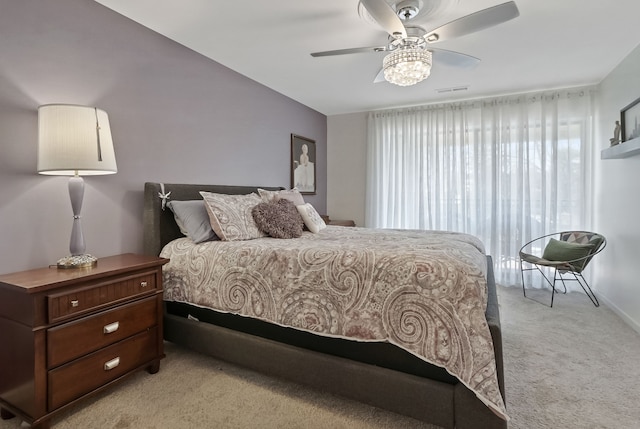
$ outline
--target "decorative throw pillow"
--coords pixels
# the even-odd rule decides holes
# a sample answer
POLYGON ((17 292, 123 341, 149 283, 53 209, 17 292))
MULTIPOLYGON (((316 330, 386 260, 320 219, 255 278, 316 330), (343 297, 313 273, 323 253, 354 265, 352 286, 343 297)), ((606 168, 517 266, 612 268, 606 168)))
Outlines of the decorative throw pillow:
POLYGON ((231 195, 205 192, 201 191, 200 193, 204 199, 211 226, 213 230, 220 239, 225 241, 246 240, 258 238, 266 236, 263 232, 259 230, 253 219, 251 211, 253 207, 261 202, 260 197, 255 193, 244 195, 231 195))
MULTIPOLYGON (((543 253, 542 258, 551 261, 571 261, 586 257, 594 249, 593 244, 583 244, 558 240, 552 238, 546 246, 543 253)), ((584 266, 586 259, 575 262, 572 265, 581 271, 584 266)))
POLYGON ((315 209, 310 203, 305 203, 307 204, 295 206, 302 217, 307 228, 313 233, 317 233, 323 229, 327 227, 324 221, 315 209))
POLYGON ((602 236, 596 235, 595 235, 589 240, 588 244, 592 245, 594 250, 595 250, 599 249, 604 240, 602 236))
POLYGON ((296 189, 291 189, 293 190, 281 191, 275 196, 275 200, 280 200, 284 199, 290 201, 296 206, 305 204, 302 194, 296 189))
POLYGON ((264 202, 270 202, 274 200, 281 199, 286 199, 292 201, 295 206, 305 204, 302 194, 295 188, 289 190, 271 191, 258 188, 258 192, 264 202))
POLYGON ((206 209, 204 201, 200 200, 196 200, 180 201, 170 201, 166 204, 174 214, 174 218, 181 232, 196 243, 200 243, 218 239, 211 226, 209 216, 206 209))
POLYGON ((263 202, 255 206, 252 210, 253 217, 259 229, 272 237, 279 238, 296 238, 302 235, 304 223, 302 218, 293 202, 284 199, 267 202, 263 202))

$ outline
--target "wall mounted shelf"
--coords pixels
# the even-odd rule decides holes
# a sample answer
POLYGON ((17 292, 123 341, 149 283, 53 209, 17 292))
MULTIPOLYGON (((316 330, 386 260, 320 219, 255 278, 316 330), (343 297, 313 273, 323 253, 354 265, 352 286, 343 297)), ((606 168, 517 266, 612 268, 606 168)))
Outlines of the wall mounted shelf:
POLYGON ((625 158, 636 155, 640 155, 640 138, 635 138, 605 149, 601 150, 601 159, 618 159, 625 158))

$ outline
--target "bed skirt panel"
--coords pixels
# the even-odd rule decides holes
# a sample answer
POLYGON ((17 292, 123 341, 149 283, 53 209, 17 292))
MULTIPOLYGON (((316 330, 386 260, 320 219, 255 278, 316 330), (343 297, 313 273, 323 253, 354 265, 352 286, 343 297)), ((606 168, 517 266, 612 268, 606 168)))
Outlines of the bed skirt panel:
POLYGON ((255 371, 316 388, 344 397, 392 411, 446 428, 454 428, 454 406, 453 401, 455 385, 434 381, 388 369, 356 362, 347 359, 307 350, 244 333, 167 314, 164 323, 165 339, 185 346, 199 352, 255 371))

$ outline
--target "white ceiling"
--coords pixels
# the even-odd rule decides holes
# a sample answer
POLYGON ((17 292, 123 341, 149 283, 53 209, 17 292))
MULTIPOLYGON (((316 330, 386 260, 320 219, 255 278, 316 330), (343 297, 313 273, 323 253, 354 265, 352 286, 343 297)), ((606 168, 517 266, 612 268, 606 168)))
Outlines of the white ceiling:
MULTIPOLYGON (((380 69, 384 53, 371 53, 315 58, 308 55, 313 52, 346 48, 385 45, 388 37, 383 30, 358 15, 358 0, 234 0, 225 2, 213 0, 95 0, 107 7, 323 114, 330 115, 485 96, 598 83, 640 43, 640 0, 516 0, 521 16, 502 24, 467 36, 438 43, 435 47, 457 51, 480 58, 482 62, 474 69, 458 69, 435 63, 428 79, 412 87, 399 87, 386 82, 373 84, 373 80, 380 69), (469 85, 469 90, 453 93, 439 93, 435 90, 469 85)), ((436 0, 443 2, 435 17, 424 16, 419 22, 428 30, 473 12, 502 3, 507 0, 436 0)))

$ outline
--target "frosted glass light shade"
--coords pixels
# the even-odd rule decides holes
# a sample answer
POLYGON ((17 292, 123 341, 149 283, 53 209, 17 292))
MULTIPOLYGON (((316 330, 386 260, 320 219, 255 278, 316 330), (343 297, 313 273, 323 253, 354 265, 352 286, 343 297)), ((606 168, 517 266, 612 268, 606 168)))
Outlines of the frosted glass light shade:
POLYGON ((98 175, 113 174, 117 172, 117 167, 108 116, 105 111, 92 107, 63 104, 50 104, 38 107, 38 153, 37 170, 39 174, 56 175, 98 175))
POLYGON ((389 82, 401 86, 410 86, 418 83, 427 78, 430 74, 432 63, 432 53, 428 50, 413 48, 400 48, 387 55, 383 60, 384 77, 389 82))

